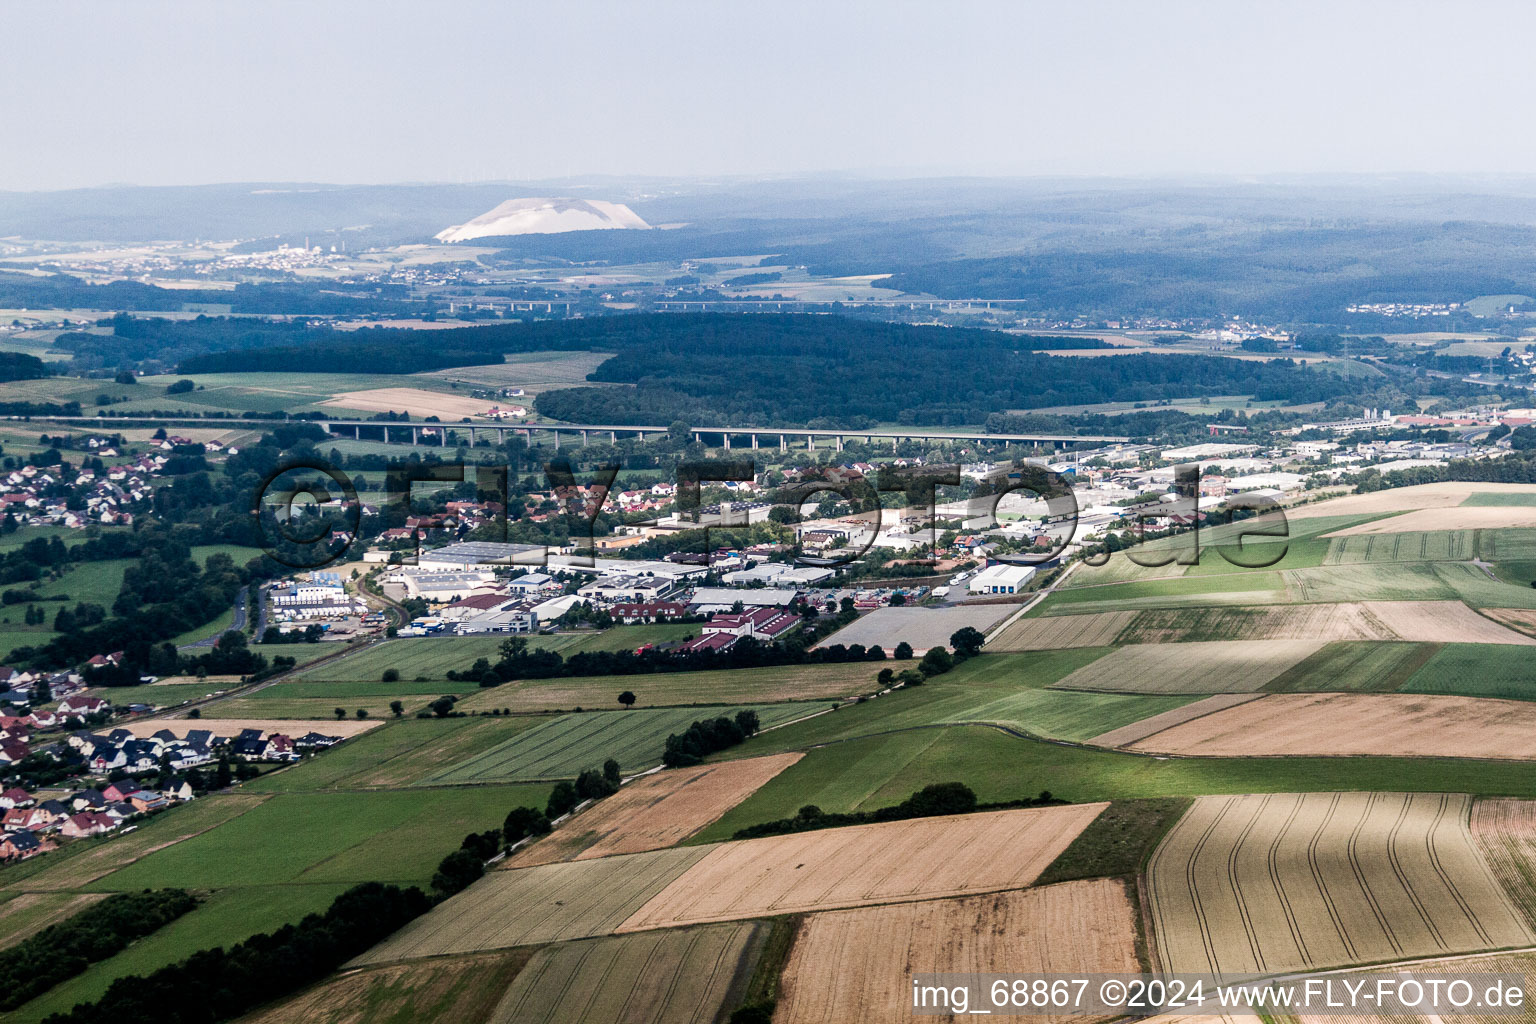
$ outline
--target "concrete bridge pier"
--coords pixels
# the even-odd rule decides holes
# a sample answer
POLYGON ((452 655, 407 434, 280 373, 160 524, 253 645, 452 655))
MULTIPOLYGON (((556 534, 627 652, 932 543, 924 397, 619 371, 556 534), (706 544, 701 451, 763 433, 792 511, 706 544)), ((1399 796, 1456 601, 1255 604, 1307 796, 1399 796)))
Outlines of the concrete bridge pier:
POLYGON ((755 434, 750 435, 751 442, 751 446, 754 451, 759 449, 759 440, 758 435, 754 433, 755 434))
POLYGON ((419 428, 413 426, 410 428, 411 432, 411 444, 414 446, 419 444, 419 428))
POLYGON ((779 448, 781 452, 787 452, 788 448, 786 438, 784 434, 779 434, 779 448))

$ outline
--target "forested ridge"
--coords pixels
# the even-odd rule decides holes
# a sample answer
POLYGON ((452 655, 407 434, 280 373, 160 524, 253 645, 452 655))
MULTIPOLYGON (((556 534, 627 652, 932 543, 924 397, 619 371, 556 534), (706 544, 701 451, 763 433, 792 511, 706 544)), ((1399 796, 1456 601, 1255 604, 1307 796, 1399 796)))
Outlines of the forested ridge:
POLYGON ((310 331, 293 335, 305 344, 247 348, 194 356, 181 362, 180 372, 279 371, 400 373, 497 362, 507 352, 592 350, 615 353, 588 377, 594 382, 631 384, 630 388, 578 388, 544 392, 535 405, 542 415, 569 421, 648 424, 674 422, 862 428, 889 421, 918 426, 977 423, 999 410, 1224 394, 1303 402, 1328 400, 1350 392, 1350 384, 1335 375, 1281 359, 1262 362, 1151 353, 1092 360, 1049 356, 1039 350, 1103 346, 1097 339, 1042 337, 992 331, 880 323, 834 316, 699 313, 632 315, 430 331, 376 329, 328 337, 310 331))

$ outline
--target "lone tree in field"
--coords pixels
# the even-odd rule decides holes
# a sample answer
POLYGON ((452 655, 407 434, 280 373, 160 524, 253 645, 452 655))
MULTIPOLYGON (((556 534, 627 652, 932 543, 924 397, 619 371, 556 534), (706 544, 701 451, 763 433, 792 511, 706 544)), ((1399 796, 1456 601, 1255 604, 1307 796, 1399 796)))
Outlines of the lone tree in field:
POLYGON ((391 668, 385 670, 382 674, 381 681, 386 682, 395 682, 399 681, 400 675, 397 669, 391 668))
POLYGON ((912 647, 907 641, 900 641, 894 650, 893 657, 897 660, 909 660, 915 655, 912 647))
POLYGON ((337 720, 345 719, 346 715, 345 709, 337 706, 333 711, 337 720))
POLYGON ((629 710, 637 701, 637 697, 632 691, 626 690, 621 693, 618 697, 618 702, 624 705, 629 710))
POLYGON ((966 626, 953 633, 949 640, 957 657, 968 658, 980 653, 985 641, 984 635, 974 627, 966 626))
POLYGON ((362 720, 368 718, 368 711, 363 708, 358 708, 355 713, 357 719, 362 720))
POLYGON ((404 706, 402 701, 398 700, 391 701, 389 706, 394 716, 398 718, 403 715, 404 706))

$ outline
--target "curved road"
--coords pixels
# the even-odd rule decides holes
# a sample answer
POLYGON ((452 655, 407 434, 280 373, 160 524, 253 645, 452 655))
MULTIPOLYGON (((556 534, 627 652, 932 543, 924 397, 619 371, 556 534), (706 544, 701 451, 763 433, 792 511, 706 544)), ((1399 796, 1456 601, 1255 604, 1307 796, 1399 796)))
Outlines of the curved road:
MULTIPOLYGON (((213 646, 222 634, 230 629, 243 630, 246 624, 249 595, 249 586, 243 586, 234 598, 233 621, 229 626, 219 630, 214 635, 180 646, 179 650, 188 650, 213 646)), ((263 623, 259 623, 256 635, 260 636, 265 617, 263 612, 263 623)))

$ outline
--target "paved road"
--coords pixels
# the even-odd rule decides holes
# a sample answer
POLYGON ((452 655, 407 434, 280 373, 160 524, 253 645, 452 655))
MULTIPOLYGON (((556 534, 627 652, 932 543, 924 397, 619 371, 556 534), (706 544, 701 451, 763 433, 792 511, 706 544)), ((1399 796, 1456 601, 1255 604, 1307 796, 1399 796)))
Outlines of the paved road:
MULTIPOLYGON (((223 633, 230 629, 243 630, 248 617, 247 612, 249 587, 241 587, 234 600, 234 616, 231 625, 210 636, 188 644, 183 645, 178 649, 185 650, 212 647, 223 633)), ((259 622, 257 636, 259 636, 261 624, 259 622)))

